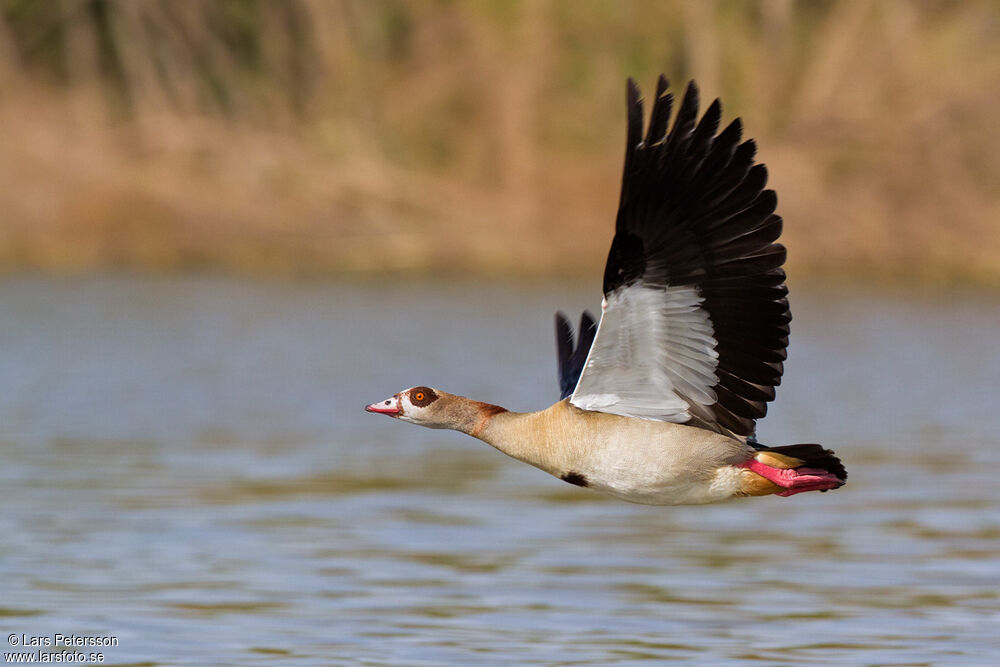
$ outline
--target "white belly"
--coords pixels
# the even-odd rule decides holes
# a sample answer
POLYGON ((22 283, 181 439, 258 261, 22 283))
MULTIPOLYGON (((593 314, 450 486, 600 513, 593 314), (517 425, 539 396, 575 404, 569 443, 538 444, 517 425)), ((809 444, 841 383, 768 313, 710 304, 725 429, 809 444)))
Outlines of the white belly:
POLYGON ((580 445, 566 465, 577 467, 572 470, 552 471, 563 477, 568 472, 575 472, 584 477, 589 488, 630 502, 655 505, 698 504, 719 502, 738 496, 741 469, 733 466, 750 457, 752 450, 742 442, 702 429, 668 423, 629 419, 623 427, 602 435, 580 434, 580 445))
POLYGON ((738 496, 740 469, 730 466, 725 466, 717 469, 708 479, 700 478, 665 478, 646 475, 635 475, 628 471, 614 471, 618 474, 605 476, 596 472, 589 486, 595 490, 634 503, 656 505, 673 505, 704 504, 721 502, 738 496))

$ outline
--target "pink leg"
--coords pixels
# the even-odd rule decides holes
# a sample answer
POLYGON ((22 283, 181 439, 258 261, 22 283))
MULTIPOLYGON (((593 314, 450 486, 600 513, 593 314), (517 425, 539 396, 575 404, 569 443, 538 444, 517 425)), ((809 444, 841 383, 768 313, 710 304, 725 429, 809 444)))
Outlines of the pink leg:
POLYGON ((746 468, 787 490, 775 494, 784 497, 808 491, 833 489, 840 486, 844 483, 834 475, 823 469, 801 467, 793 469, 783 469, 770 466, 753 459, 737 466, 746 468))

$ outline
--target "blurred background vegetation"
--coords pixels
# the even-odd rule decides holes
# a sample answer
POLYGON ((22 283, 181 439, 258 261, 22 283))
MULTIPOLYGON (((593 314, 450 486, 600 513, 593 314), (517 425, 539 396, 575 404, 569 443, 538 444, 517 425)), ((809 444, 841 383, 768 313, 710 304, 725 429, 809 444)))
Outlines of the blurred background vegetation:
POLYGON ((526 276, 599 274, 612 233, 623 152, 625 77, 634 75, 649 95, 661 70, 679 87, 696 78, 707 101, 722 96, 726 120, 741 115, 779 194, 791 275, 819 279, 1000 283, 1000 4, 995 0, 927 1, 827 0, 714 1, 438 0, 0 0, 0 271, 211 270, 289 275, 446 273, 526 276))

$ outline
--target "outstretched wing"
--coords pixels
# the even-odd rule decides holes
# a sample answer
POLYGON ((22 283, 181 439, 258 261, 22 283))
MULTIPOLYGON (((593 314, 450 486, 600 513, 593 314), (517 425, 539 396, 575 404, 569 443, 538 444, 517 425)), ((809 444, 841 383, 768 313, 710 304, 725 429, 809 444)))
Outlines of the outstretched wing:
POLYGON ((581 317, 579 332, 579 336, 574 346, 574 336, 570 320, 561 312, 557 312, 555 317, 560 392, 560 399, 565 399, 572 394, 577 384, 597 330, 597 324, 589 311, 584 311, 581 317))
POLYGON ((764 416, 782 375, 790 323, 784 272, 785 248, 775 242, 783 226, 775 212, 775 192, 766 189, 766 167, 754 163, 756 147, 752 140, 740 142, 742 130, 739 118, 717 135, 722 107, 716 99, 698 122, 698 88, 690 82, 671 130, 667 132, 673 100, 665 77, 660 77, 648 132, 643 138, 642 100, 634 80, 627 83, 628 123, 625 169, 615 234, 604 275, 604 306, 597 334, 570 402, 583 409, 690 424, 743 436, 753 435, 756 419, 764 416))

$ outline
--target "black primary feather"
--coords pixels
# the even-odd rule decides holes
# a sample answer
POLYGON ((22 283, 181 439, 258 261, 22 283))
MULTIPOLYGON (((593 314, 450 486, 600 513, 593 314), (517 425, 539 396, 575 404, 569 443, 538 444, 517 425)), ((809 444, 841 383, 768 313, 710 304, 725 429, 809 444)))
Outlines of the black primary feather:
POLYGON ((561 311, 556 313, 555 318, 560 394, 560 399, 568 398, 574 392, 596 334, 597 325, 592 315, 587 310, 582 313, 579 329, 579 336, 574 345, 574 336, 571 323, 561 311))
MULTIPOLYGON (((639 282, 648 287, 689 286, 696 288, 711 321, 718 355, 716 403, 703 408, 695 406, 693 423, 714 429, 720 427, 739 435, 751 435, 781 379, 791 318, 786 297, 783 247, 775 242, 781 233, 781 218, 774 214, 777 200, 772 190, 766 190, 767 170, 755 161, 757 147, 753 140, 741 141, 742 125, 738 118, 719 132, 722 105, 715 99, 698 122, 699 92, 692 80, 678 107, 672 128, 667 131, 674 101, 665 78, 660 76, 647 133, 643 134, 642 101, 638 87, 630 78, 627 87, 628 124, 624 174, 615 234, 608 256, 603 287, 605 295, 639 282)), ((561 373, 565 397, 567 375, 561 373)))

